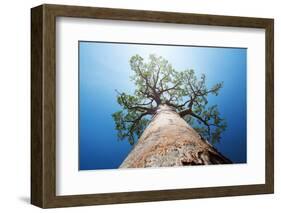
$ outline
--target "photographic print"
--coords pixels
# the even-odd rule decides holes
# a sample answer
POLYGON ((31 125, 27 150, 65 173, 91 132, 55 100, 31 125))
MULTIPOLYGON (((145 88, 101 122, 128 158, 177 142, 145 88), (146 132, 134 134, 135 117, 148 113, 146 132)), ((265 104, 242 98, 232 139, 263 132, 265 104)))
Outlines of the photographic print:
POLYGON ((79 51, 79 145, 79 170, 98 170, 103 169, 177 167, 183 166, 212 165, 247 163, 247 108, 246 104, 247 84, 247 49, 235 47, 215 47, 160 44, 118 43, 110 42, 79 41, 78 45, 79 51))
POLYGON ((189 199, 265 194, 274 193, 274 20, 269 18, 260 18, 139 10, 43 4, 31 9, 31 174, 31 204, 43 208, 66 207, 189 199))

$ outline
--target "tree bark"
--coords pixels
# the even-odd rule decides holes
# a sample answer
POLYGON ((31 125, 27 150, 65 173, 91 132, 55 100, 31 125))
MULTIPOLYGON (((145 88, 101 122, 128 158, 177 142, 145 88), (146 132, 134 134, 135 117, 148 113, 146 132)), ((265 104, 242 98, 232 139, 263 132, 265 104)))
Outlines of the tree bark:
POLYGON ((214 147, 205 140, 188 124, 179 115, 173 108, 167 105, 160 105, 156 113, 132 150, 120 166, 120 168, 133 168, 156 167, 168 167, 177 166, 198 165, 221 164, 229 164, 231 161, 218 152, 214 147))

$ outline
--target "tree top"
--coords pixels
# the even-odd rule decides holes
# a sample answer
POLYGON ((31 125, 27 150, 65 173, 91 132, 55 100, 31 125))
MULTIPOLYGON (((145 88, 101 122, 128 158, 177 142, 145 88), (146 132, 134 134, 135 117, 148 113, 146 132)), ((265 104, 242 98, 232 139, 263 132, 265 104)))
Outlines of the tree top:
POLYGON ((122 109, 116 112, 112 115, 115 121, 115 125, 118 132, 118 138, 121 140, 127 138, 130 144, 134 144, 136 140, 140 137, 145 128, 149 122, 151 115, 155 114, 159 106, 165 104, 174 108, 176 112, 192 126, 204 139, 213 143, 221 141, 221 133, 225 130, 226 126, 225 120, 221 118, 217 105, 209 106, 208 101, 208 95, 218 95, 219 91, 223 86, 222 82, 215 84, 211 88, 207 88, 206 83, 206 77, 203 73, 198 79, 193 69, 187 69, 180 71, 175 70, 169 62, 165 58, 151 54, 147 62, 139 55, 132 56, 130 60, 130 65, 133 75, 129 78, 135 83, 135 90, 133 94, 127 94, 116 90, 117 94, 117 100, 122 109))

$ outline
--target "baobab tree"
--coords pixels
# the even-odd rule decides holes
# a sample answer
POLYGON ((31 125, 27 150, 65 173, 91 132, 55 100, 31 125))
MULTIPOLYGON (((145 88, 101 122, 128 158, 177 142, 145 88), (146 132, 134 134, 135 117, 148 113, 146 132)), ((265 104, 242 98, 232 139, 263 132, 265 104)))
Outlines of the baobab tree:
POLYGON ((112 115, 114 119, 119 140, 127 139, 133 148, 120 167, 151 167, 210 164, 221 164, 230 163, 232 162, 219 153, 213 146, 214 143, 220 142, 222 132, 226 129, 226 122, 220 115, 217 105, 208 105, 208 95, 213 95, 217 96, 223 85, 222 82, 215 84, 211 88, 207 88, 205 75, 203 73, 198 79, 193 69, 188 69, 181 71, 175 70, 169 62, 161 56, 150 55, 147 64, 140 55, 131 56, 130 63, 133 74, 131 78, 135 85, 135 90, 133 94, 128 94, 116 90, 117 94, 117 100, 122 109, 116 112, 112 115))

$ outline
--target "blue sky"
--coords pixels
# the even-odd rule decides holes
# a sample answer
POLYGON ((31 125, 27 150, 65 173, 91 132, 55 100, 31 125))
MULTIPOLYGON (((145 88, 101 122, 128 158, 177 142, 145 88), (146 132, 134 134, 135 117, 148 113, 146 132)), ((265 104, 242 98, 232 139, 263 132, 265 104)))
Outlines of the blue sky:
POLYGON ((131 56, 138 54, 147 59, 150 53, 166 58, 173 66, 176 70, 193 69, 198 76, 204 73, 206 76, 206 82, 208 86, 223 81, 224 85, 218 96, 214 96, 210 95, 208 99, 210 104, 217 104, 222 117, 226 119, 228 125, 226 131, 223 133, 221 142, 214 146, 224 155, 235 163, 245 163, 247 147, 246 142, 246 72, 247 50, 244 48, 228 48, 204 47, 153 45, 91 42, 79 41, 79 170, 107 169, 113 169, 118 167, 126 157, 131 149, 131 145, 126 141, 118 141, 114 121, 111 114, 121 109, 116 100, 116 93, 115 88, 122 92, 131 93, 134 91, 134 86, 129 77, 132 73, 129 63, 131 56))

